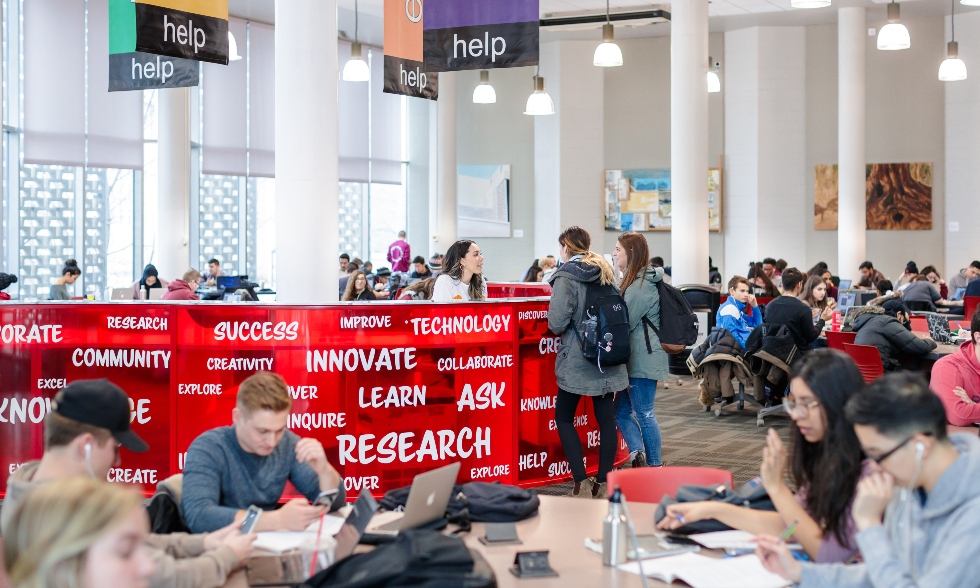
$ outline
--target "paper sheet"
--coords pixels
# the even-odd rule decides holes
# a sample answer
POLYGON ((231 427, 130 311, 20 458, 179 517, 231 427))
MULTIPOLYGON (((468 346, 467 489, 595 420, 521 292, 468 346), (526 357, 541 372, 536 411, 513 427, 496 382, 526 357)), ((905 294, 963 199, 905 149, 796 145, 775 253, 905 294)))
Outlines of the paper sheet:
MULTIPOLYGON (((643 561, 643 572, 649 577, 657 577, 666 580, 673 578, 682 580, 695 588, 783 588, 791 583, 779 576, 766 571, 760 560, 754 555, 740 557, 716 559, 692 553, 643 561)), ((620 565, 618 569, 639 575, 639 565, 635 562, 620 565)))
POLYGON ((255 548, 279 554, 299 548, 305 542, 314 543, 316 539, 316 533, 300 532, 261 532, 257 534, 257 538, 253 545, 255 548))
POLYGON ((695 534, 690 535, 689 538, 709 549, 728 549, 741 550, 745 549, 752 550, 756 549, 756 544, 751 541, 756 537, 751 533, 735 530, 695 534))
MULTIPOLYGON (((322 536, 334 536, 339 532, 346 519, 341 517, 330 514, 323 516, 323 523, 322 536)), ((305 529, 305 532, 316 534, 319 528, 319 519, 311 524, 305 529)))

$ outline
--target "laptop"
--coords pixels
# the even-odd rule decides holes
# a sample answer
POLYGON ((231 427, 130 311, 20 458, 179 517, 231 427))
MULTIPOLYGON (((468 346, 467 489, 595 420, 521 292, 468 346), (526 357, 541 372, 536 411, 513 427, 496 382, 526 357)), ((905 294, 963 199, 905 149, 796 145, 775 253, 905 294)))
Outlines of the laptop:
POLYGON ((966 287, 961 287, 956 289, 955 293, 953 295, 950 299, 952 301, 958 301, 963 300, 966 292, 966 287))
POLYGON ((153 301, 158 300, 162 300, 164 295, 167 290, 160 288, 149 288, 149 300, 153 301))
POLYGON ((404 512, 385 512, 374 517, 366 532, 366 536, 394 537, 401 531, 418 528, 443 518, 461 465, 460 461, 452 464, 415 476, 409 494, 404 512))
POLYGON ((113 288, 111 294, 110 300, 133 300, 133 288, 113 288))
POLYGON ((846 290, 850 289, 852 284, 852 280, 848 279, 841 279, 839 283, 838 289, 841 290, 846 290))
POLYGON ((837 310, 841 312, 843 317, 846 314, 848 310, 855 305, 856 299, 856 293, 850 292, 841 292, 839 295, 837 310))
POLYGON ((367 489, 363 489, 358 498, 354 503, 341 529, 335 536, 337 543, 334 553, 334 563, 353 554, 361 538, 379 507, 372 495, 367 489))
POLYGON ((215 278, 216 283, 216 287, 220 289, 231 290, 237 290, 241 284, 241 276, 219 276, 215 278))

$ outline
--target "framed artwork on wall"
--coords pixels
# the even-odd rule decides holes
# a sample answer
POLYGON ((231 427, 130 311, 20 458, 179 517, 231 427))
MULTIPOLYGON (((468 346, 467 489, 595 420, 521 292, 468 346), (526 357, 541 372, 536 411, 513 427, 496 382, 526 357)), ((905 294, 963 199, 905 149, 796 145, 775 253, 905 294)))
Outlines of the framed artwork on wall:
MULTIPOLYGON (((672 197, 670 169, 629 169, 624 170, 605 170, 604 175, 603 200, 605 229, 615 231, 671 231, 672 197)), ((720 168, 710 168, 708 172, 708 192, 709 230, 719 233, 722 229, 722 172, 720 168)))

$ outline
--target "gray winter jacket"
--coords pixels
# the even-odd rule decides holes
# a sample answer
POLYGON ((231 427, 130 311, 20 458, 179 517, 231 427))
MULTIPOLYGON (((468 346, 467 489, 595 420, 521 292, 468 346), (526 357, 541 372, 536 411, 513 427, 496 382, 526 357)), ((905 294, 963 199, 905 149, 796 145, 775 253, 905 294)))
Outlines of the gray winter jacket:
POLYGON ((870 345, 878 348, 882 358, 883 366, 886 371, 893 371, 901 368, 899 359, 901 355, 920 356, 927 354, 938 346, 934 341, 920 338, 910 331, 894 317, 887 315, 881 307, 864 307, 855 319, 852 328, 857 333, 855 343, 859 345, 870 345))
POLYGON ((663 279, 663 268, 647 269, 645 280, 638 277, 623 294, 629 313, 631 337, 631 353, 627 368, 629 378, 642 378, 666 382, 668 378, 668 355, 661 346, 658 334, 641 320, 644 316, 659 330, 661 321, 659 292, 656 284, 663 279), (648 352, 646 336, 649 336, 649 342, 652 352, 648 352))
POLYGON ((601 272, 597 267, 577 261, 572 261, 562 265, 551 278, 552 292, 548 314, 549 329, 555 334, 562 336, 556 361, 555 371, 559 388, 566 391, 587 396, 598 396, 624 390, 629 386, 626 365, 603 367, 601 373, 598 366, 584 357, 582 344, 575 331, 580 328, 585 309, 586 285, 590 283, 598 284, 601 272))
POLYGON ((855 538, 865 562, 853 565, 804 563, 800 587, 817 587, 921 588, 932 587, 979 588, 980 584, 977 562, 980 558, 980 489, 980 441, 975 435, 957 434, 950 437, 960 456, 940 478, 923 506, 916 494, 908 496, 905 490, 896 488, 895 495, 886 512, 884 524, 859 532, 855 538))

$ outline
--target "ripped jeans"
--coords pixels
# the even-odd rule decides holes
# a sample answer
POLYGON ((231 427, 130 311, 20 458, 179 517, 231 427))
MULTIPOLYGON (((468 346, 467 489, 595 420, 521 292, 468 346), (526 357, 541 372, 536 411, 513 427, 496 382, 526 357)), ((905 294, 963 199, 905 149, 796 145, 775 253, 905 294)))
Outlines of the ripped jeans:
POLYGON ((657 385, 657 381, 643 378, 629 378, 630 386, 629 391, 618 393, 616 400, 616 417, 617 425, 631 453, 645 449, 647 465, 658 466, 662 464, 662 441, 660 429, 654 413, 654 407, 657 385))

